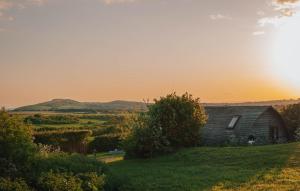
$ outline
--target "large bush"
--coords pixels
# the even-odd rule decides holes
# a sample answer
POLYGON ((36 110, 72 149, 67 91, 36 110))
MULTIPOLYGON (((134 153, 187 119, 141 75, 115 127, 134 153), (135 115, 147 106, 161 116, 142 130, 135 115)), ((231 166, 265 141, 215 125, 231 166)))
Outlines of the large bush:
POLYGON ((33 142, 32 136, 31 134, 31 130, 29 126, 23 124, 22 120, 11 116, 6 112, 5 112, 3 108, 0 112, 0 176, 18 176, 25 172, 29 170, 30 166, 30 163, 37 151, 36 146, 33 142))
POLYGON ((206 116, 205 111, 200 102, 198 98, 194 99, 191 94, 186 93, 181 96, 178 96, 174 93, 163 97, 159 100, 155 100, 155 104, 151 105, 149 108, 149 115, 151 119, 151 126, 158 127, 162 128, 162 133, 170 142, 171 146, 176 147, 184 147, 195 146, 199 143, 200 139, 200 128, 203 127, 206 122, 206 116))
POLYGON ((166 138, 162 133, 162 128, 155 126, 150 126, 150 117, 145 114, 139 114, 132 122, 132 133, 127 137, 123 143, 123 148, 126 152, 126 158, 136 158, 134 157, 145 158, 152 157, 156 155, 166 153, 171 151, 172 149, 169 142, 166 138))
POLYGON ((294 140, 295 140, 297 135, 296 132, 299 128, 300 130, 300 104, 292 104, 294 105, 289 105, 283 108, 281 112, 281 114, 288 128, 289 134, 291 139, 294 140))
POLYGON ((179 96, 174 93, 163 97, 159 100, 155 100, 154 104, 149 106, 149 112, 140 115, 132 122, 132 133, 129 135, 124 143, 124 150, 126 151, 127 157, 149 157, 175 150, 181 147, 190 147, 198 145, 200 142, 200 130, 204 125, 206 121, 206 115, 204 109, 200 104, 199 99, 195 99, 187 93, 179 96))

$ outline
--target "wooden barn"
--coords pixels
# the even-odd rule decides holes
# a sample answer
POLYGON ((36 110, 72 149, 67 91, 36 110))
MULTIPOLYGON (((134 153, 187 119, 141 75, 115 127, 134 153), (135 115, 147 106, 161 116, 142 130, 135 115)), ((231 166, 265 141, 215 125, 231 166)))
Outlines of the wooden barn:
POLYGON ((284 143, 288 141, 288 136, 286 127, 284 121, 280 115, 273 107, 269 106, 214 106, 210 107, 205 107, 206 112, 208 116, 208 121, 204 128, 202 128, 202 141, 204 145, 234 145, 257 144, 264 145, 262 144, 267 144, 284 143))

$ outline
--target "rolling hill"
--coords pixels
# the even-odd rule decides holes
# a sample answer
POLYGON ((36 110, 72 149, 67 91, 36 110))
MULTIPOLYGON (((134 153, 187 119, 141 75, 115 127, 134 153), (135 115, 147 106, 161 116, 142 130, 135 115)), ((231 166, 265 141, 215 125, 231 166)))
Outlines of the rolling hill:
MULTIPOLYGON (((68 112, 93 112, 97 111, 101 112, 106 111, 144 111, 147 109, 147 105, 143 102, 125 101, 120 100, 109 102, 79 102, 74 100, 68 99, 52 99, 54 100, 33 105, 25 106, 17 108, 13 111, 45 111, 68 112)), ((204 103, 203 106, 227 106, 225 105, 232 106, 274 106, 277 108, 279 108, 286 105, 300 103, 300 99, 292 99, 288 100, 275 100, 271 101, 253 102, 231 103, 204 103)))
POLYGON ((79 102, 74 100, 68 99, 52 99, 54 100, 33 105, 25 106, 17 108, 13 111, 46 111, 67 112, 87 112, 100 111, 98 112, 105 111, 141 111, 146 110, 147 107, 145 103, 139 102, 127 101, 123 101, 117 100, 119 101, 106 102, 100 103, 102 102, 79 102))

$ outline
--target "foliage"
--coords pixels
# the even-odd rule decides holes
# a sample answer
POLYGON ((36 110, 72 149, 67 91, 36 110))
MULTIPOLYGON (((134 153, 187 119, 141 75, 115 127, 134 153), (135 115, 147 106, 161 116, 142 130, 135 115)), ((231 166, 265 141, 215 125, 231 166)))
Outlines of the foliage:
POLYGON ((272 190, 280 191, 295 190, 300 190, 300 186, 299 182, 300 178, 300 143, 293 143, 289 144, 284 144, 263 146, 245 147, 201 147, 182 149, 173 154, 161 156, 149 159, 139 160, 141 159, 126 160, 110 163, 111 172, 129 178, 127 187, 124 191, 140 190, 147 191, 155 190, 160 191, 170 190, 175 191, 189 190, 190 191, 208 190, 217 191, 252 191, 259 190, 263 191, 272 190))
MULTIPOLYGON (((65 190, 60 186, 62 186, 61 179, 69 183, 64 189, 75 190, 81 188, 78 190, 89 191, 95 191, 102 190, 106 183, 106 176, 109 172, 108 167, 104 163, 100 162, 96 159, 77 154, 68 154, 60 152, 57 152, 46 155, 42 155, 34 161, 33 167, 30 175, 31 179, 30 182, 35 182, 39 190, 65 190), (77 184, 73 184, 75 179, 77 184), (57 180, 55 177, 61 177, 57 180)), ((115 178, 110 176, 110 180, 115 178)))
POLYGON ((171 146, 176 147, 186 147, 195 146, 199 144, 200 138, 200 128, 204 126, 206 122, 206 116, 205 111, 199 101, 199 98, 195 99, 190 94, 186 93, 181 96, 177 96, 174 92, 165 97, 161 97, 160 100, 155 100, 155 104, 154 104, 149 107, 149 115, 151 119, 151 126, 161 127, 163 132, 162 132, 170 142, 171 146))
POLYGON ((295 139, 296 141, 300 141, 300 128, 298 128, 295 132, 295 139))
POLYGON ((109 134, 108 135, 104 135, 100 136, 94 138, 94 140, 90 142, 88 146, 88 150, 90 153, 95 152, 105 152, 117 149, 120 149, 120 141, 121 143, 120 137, 119 135, 109 134))
POLYGON ((92 158, 89 158, 83 155, 77 154, 72 154, 62 153, 56 152, 58 153, 52 153, 47 156, 41 156, 36 159, 33 164, 33 171, 32 169, 31 177, 35 178, 39 176, 44 172, 50 172, 48 171, 52 170, 55 172, 61 172, 72 173, 76 174, 94 172, 100 175, 104 174, 109 171, 108 170, 107 166, 103 163, 92 158))
POLYGON ((20 119, 10 116, 3 108, 0 112, 0 163, 0 176, 16 176, 21 174, 29 169, 31 159, 33 158, 37 150, 35 145, 33 142, 32 137, 31 130, 29 126, 23 124, 23 123, 20 119))
POLYGON ((151 157, 159 154, 166 153, 179 148, 197 146, 200 141, 200 128, 203 127, 206 121, 206 114, 198 99, 193 99, 193 97, 187 93, 179 96, 173 93, 164 97, 159 100, 155 100, 155 104, 149 106, 149 111, 138 116, 131 124, 131 134, 129 135, 124 143, 124 149, 126 152, 126 157, 151 157))
POLYGON ((98 175, 98 174, 94 172, 89 172, 91 173, 87 173, 79 174, 78 177, 82 180, 82 184, 81 186, 84 191, 98 191, 103 190, 105 183, 105 176, 103 175, 98 175))
POLYGON ((140 114, 132 124, 132 128, 133 128, 132 132, 123 143, 123 148, 126 152, 126 158, 130 158, 139 157, 144 158, 151 157, 155 156, 159 154, 170 152, 171 150, 169 143, 169 142, 166 138, 162 133, 162 129, 159 127, 151 126, 150 128, 150 117, 144 114, 140 114))
POLYGON ((22 179, 18 179, 12 180, 9 178, 0 178, 0 190, 3 191, 29 191, 31 190, 24 180, 22 179))
MULTIPOLYGON (((101 191, 106 184, 106 175, 109 171, 105 164, 92 158, 77 154, 69 154, 61 152, 54 147, 40 144, 38 146, 34 144, 29 125, 24 125, 23 121, 11 116, 3 110, 0 113, 0 191, 26 191, 31 189, 27 185, 28 183, 34 190, 49 191, 63 190, 88 191, 101 191)), ((88 131, 83 131, 79 132, 57 132, 53 134, 45 132, 39 134, 39 140, 48 141, 53 138, 57 138, 62 141, 70 141, 74 143, 79 140, 84 140, 91 133, 88 131)), ((110 180, 115 179, 111 176, 108 176, 110 180)), ((113 188, 118 190, 118 185, 113 188)))
POLYGON ((86 148, 87 138, 92 134, 91 131, 87 130, 67 130, 65 131, 44 131, 46 132, 41 131, 34 134, 36 144, 37 143, 39 143, 48 145, 52 145, 58 147, 63 151, 70 152, 77 152, 82 153, 86 152, 86 148))
POLYGON ((296 132, 300 127, 300 104, 292 104, 294 105, 289 105, 283 108, 281 112, 281 114, 288 128, 289 134, 291 139, 294 140, 296 139, 296 132))
POLYGON ((42 191, 82 191, 81 186, 81 180, 77 177, 67 173, 53 173, 51 170, 50 172, 44 173, 41 176, 38 180, 38 189, 42 191))
POLYGON ((42 191, 99 191, 103 190, 104 185, 105 181, 105 176, 103 175, 99 175, 95 172, 83 173, 76 175, 75 175, 71 173, 61 172, 56 172, 50 171, 46 173, 44 173, 39 177, 37 185, 38 189, 42 191))
POLYGON ((36 115, 26 117, 24 120, 26 123, 37 124, 71 124, 78 123, 79 121, 79 120, 76 116, 72 115, 49 115, 49 116, 38 114, 34 114, 36 115))

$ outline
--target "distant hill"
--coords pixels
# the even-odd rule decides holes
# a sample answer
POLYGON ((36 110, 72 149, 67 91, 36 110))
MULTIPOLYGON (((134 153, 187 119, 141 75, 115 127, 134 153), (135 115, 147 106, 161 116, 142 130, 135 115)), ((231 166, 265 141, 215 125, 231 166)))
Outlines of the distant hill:
POLYGON ((97 112, 97 111, 101 112, 108 111, 106 112, 112 111, 110 112, 123 111, 142 111, 147 109, 147 108, 146 104, 142 102, 124 101, 116 100, 118 101, 107 102, 103 103, 99 102, 79 102, 74 100, 68 99, 52 99, 54 100, 33 105, 25 106, 17 108, 13 111, 46 111, 67 112, 97 112))
MULTIPOLYGON (((106 112, 129 111, 144 111, 147 109, 147 105, 143 102, 123 101, 119 100, 110 102, 79 102, 74 100, 68 99, 52 99, 54 100, 33 105, 25 106, 17 108, 13 111, 44 111, 67 112, 106 112)), ((292 104, 300 103, 300 99, 295 100, 291 99, 289 100, 275 100, 271 101, 253 102, 231 103, 204 103, 204 106, 227 106, 225 105, 232 106, 273 106, 277 108, 280 108, 287 105, 292 104)))

